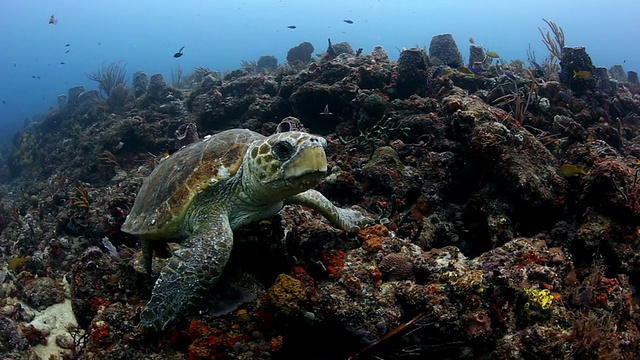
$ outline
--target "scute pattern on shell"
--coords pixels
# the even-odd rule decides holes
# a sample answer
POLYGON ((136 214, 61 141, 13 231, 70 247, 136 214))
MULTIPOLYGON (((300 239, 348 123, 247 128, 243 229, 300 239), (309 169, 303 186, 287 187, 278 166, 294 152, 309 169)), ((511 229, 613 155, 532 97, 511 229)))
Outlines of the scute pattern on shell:
POLYGON ((193 199, 197 194, 235 175, 242 164, 243 158, 250 143, 255 140, 264 139, 263 135, 244 129, 233 129, 218 133, 202 141, 190 145, 171 155, 160 163, 147 178, 142 186, 130 213, 122 228, 126 232, 144 237, 169 238, 178 230, 185 212, 193 199))

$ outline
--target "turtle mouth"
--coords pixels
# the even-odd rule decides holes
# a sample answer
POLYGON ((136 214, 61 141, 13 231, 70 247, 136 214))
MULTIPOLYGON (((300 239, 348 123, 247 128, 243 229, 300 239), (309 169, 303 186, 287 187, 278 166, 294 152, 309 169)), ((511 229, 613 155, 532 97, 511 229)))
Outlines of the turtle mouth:
POLYGON ((317 171, 310 171, 303 174, 300 174, 294 178, 288 178, 283 180, 284 187, 289 188, 304 188, 306 189, 311 188, 317 185, 321 182, 323 178, 326 173, 326 171, 315 170, 317 171))
POLYGON ((316 147, 309 147, 301 149, 298 154, 283 167, 283 179, 302 179, 308 177, 319 177, 327 172, 327 159, 323 147, 318 146, 316 147))

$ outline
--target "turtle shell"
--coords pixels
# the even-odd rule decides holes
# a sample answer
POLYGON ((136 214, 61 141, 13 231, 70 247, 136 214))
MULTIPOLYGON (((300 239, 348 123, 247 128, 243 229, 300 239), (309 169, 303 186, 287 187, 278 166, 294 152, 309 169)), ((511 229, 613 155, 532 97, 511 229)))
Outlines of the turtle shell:
POLYGON ((233 129, 218 133, 199 142, 190 145, 178 151, 161 161, 148 177, 143 182, 130 213, 122 227, 122 231, 148 239, 178 239, 182 237, 181 230, 185 214, 195 197, 203 191, 214 191, 221 184, 236 174, 242 164, 244 156, 251 141, 266 138, 262 135, 245 129, 233 129))

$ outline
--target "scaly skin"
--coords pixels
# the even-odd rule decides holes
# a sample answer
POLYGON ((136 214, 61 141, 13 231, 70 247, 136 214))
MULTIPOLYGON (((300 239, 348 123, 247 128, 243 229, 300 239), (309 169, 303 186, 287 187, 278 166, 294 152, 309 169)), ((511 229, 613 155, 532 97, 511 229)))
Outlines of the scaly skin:
POLYGON ((284 202, 287 204, 293 204, 306 206, 313 209, 319 213, 335 226, 347 232, 357 232, 363 227, 373 222, 373 219, 369 218, 357 210, 341 208, 337 207, 318 191, 310 189, 289 198, 284 202))
POLYGON ((181 244, 181 248, 175 252, 173 257, 163 269, 155 284, 152 295, 141 314, 140 327, 155 330, 163 330, 171 321, 188 313, 191 309, 199 304, 204 295, 215 283, 222 273, 230 254, 233 243, 233 235, 226 212, 222 212, 209 218, 210 222, 200 221, 196 227, 194 233, 181 244))

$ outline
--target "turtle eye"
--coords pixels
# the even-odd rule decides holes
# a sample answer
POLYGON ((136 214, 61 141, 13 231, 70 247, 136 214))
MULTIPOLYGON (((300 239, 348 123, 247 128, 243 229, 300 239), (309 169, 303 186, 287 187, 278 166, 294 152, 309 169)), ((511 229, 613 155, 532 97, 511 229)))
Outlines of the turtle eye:
POLYGON ((284 161, 289 159, 294 153, 294 147, 288 142, 284 141, 280 141, 274 145, 273 148, 273 153, 278 160, 280 161, 284 161))

